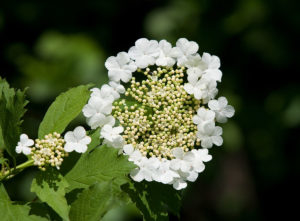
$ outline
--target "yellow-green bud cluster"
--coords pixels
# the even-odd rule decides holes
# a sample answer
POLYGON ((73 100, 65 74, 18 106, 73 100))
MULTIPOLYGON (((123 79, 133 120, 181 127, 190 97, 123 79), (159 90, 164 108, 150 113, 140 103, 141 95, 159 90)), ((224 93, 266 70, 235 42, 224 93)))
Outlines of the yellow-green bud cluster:
POLYGON ((63 149, 65 142, 63 138, 61 138, 61 135, 55 132, 54 133, 46 135, 43 139, 36 139, 35 141, 35 145, 32 149, 32 158, 34 161, 34 165, 38 166, 38 168, 44 171, 48 165, 55 167, 59 169, 63 161, 63 158, 69 154, 63 149))
POLYGON ((124 128, 124 133, 123 138, 127 144, 131 144, 140 151, 143 155, 148 157, 155 156, 159 158, 173 159, 171 149, 177 147, 182 147, 187 152, 194 148, 195 144, 199 146, 199 140, 196 139, 197 126, 193 123, 192 119, 201 103, 200 101, 195 99, 184 90, 183 84, 186 73, 184 66, 176 69, 170 68, 162 68, 158 67, 152 71, 148 68, 143 71, 139 69, 138 72, 142 72, 147 78, 139 82, 135 77, 132 78, 130 87, 125 91, 125 96, 130 96, 140 104, 130 105, 130 101, 126 103, 124 99, 114 104, 114 109, 113 114, 124 128))

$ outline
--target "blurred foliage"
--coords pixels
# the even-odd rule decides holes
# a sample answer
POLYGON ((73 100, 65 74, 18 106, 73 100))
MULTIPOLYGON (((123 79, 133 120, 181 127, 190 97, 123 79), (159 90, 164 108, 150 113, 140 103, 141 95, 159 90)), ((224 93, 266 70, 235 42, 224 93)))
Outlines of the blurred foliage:
MULTIPOLYGON (((224 146, 211 149, 214 160, 208 164, 204 173, 200 175, 197 182, 190 185, 185 194, 180 220, 268 220, 281 215, 288 216, 296 212, 289 203, 299 187, 300 163, 300 142, 298 138, 300 131, 300 88, 297 74, 299 57, 296 47, 299 43, 300 23, 298 1, 294 0, 283 1, 277 0, 233 0, 229 1, 205 0, 128 0, 94 1, 88 0, 84 2, 64 1, 11 0, 0 3, 0 74, 8 79, 13 87, 22 88, 29 86, 29 111, 25 116, 24 129, 29 135, 34 134, 49 104, 59 93, 79 84, 93 83, 98 86, 107 81, 107 74, 104 68, 104 62, 107 57, 126 50, 133 45, 136 39, 144 36, 156 39, 166 39, 174 43, 180 36, 199 42, 200 54, 204 51, 220 56, 222 62, 223 80, 219 87, 219 95, 225 95, 236 110, 236 115, 224 127, 224 146), (289 204, 288 212, 284 207, 289 204)), ((5 184, 13 200, 32 199, 29 187, 34 171, 29 170, 27 175, 15 177, 23 184, 15 187, 5 184)), ((106 220, 132 220, 137 210, 123 207, 114 210, 107 215, 106 220)))

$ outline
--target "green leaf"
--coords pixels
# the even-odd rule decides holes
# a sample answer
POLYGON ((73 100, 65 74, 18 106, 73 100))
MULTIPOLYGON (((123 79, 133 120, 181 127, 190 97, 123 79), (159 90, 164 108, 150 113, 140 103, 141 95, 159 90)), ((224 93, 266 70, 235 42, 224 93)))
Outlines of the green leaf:
POLYGON ((181 204, 181 197, 180 192, 176 191, 172 186, 154 182, 144 182, 138 183, 133 181, 130 183, 128 183, 122 186, 122 189, 127 192, 131 199, 136 205, 141 212, 145 220, 168 220, 168 212, 171 212, 179 217, 179 213, 181 204))
POLYGON ((90 94, 89 88, 93 85, 90 84, 88 85, 84 85, 80 86, 70 89, 66 92, 59 95, 49 108, 43 120, 40 125, 38 133, 38 138, 42 138, 46 135, 53 132, 62 133, 67 126, 73 119, 77 117, 86 103, 89 98, 90 94))
POLYGON ((1 149, 5 148, 9 155, 13 157, 16 155, 15 148, 19 139, 21 132, 21 126, 20 128, 22 122, 21 118, 22 118, 26 111, 25 107, 28 102, 25 98, 25 91, 17 90, 10 88, 8 83, 0 77, 0 117, 1 115, 0 122, 0 136, 1 142, 0 140, 1 149))
POLYGON ((68 183, 62 175, 55 169, 51 167, 49 167, 45 172, 41 171, 39 172, 33 181, 31 187, 31 191, 36 193, 39 198, 41 201, 46 203, 55 211, 65 220, 69 220, 68 213, 69 215, 69 207, 65 198, 65 188, 68 187, 68 183))
POLYGON ((68 192, 74 189, 79 188, 86 188, 91 185, 97 182, 101 183, 102 181, 106 181, 113 180, 113 188, 119 189, 119 186, 125 183, 129 180, 127 176, 131 170, 135 168, 135 165, 128 161, 127 156, 122 155, 118 155, 119 150, 104 145, 96 148, 90 152, 83 154, 77 163, 69 173, 65 177, 70 185, 68 188, 68 192))
POLYGON ((14 220, 31 221, 38 221, 49 220, 43 217, 31 214, 31 209, 29 205, 27 204, 23 205, 19 205, 14 202, 11 201, 3 185, 3 184, 0 183, 0 208, 1 220, 6 221, 14 220))
POLYGON ((73 221, 84 221, 88 220, 91 221, 97 221, 101 219, 112 206, 113 199, 113 195, 112 186, 111 182, 100 182, 102 183, 97 183, 86 189, 80 194, 78 198, 71 206, 70 215, 70 219, 73 221))

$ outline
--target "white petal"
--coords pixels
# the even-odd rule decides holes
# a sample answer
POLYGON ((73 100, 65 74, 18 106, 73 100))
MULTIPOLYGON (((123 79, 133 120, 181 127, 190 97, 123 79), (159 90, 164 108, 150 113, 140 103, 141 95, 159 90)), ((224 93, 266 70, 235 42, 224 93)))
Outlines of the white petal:
POLYGON ((128 145, 124 145, 123 150, 126 155, 131 155, 133 153, 134 149, 132 145, 133 144, 126 144, 128 145))
POLYGON ((190 83, 186 83, 185 85, 184 83, 184 88, 187 93, 189 94, 193 94, 194 92, 194 86, 190 83))
POLYGON ((75 128, 74 131, 74 136, 75 136, 77 140, 79 140, 84 137, 86 136, 86 132, 84 128, 81 126, 79 126, 75 128))
POLYGON ((219 104, 220 103, 216 100, 211 100, 208 102, 208 106, 211 110, 215 111, 213 110, 219 110, 220 109, 219 104))
POLYGON ((187 183, 184 181, 180 179, 178 179, 173 185, 174 189, 179 190, 183 189, 187 187, 187 183))
POLYGON ((205 148, 211 148, 212 146, 212 141, 210 137, 202 139, 201 144, 202 147, 205 148))
POLYGON ((29 155, 31 152, 31 148, 27 147, 23 147, 23 152, 25 155, 29 155))
POLYGON ((66 142, 77 142, 77 140, 74 136, 73 132, 71 131, 69 131, 65 134, 64 139, 66 142))
POLYGON ((220 136, 213 136, 212 139, 213 143, 218 146, 221 146, 223 143, 223 138, 220 136))
POLYGON ((171 151, 174 157, 179 158, 177 159, 182 159, 184 154, 184 150, 183 152, 182 148, 178 148, 180 147, 176 148, 173 148, 171 151))
POLYGON ((64 150, 67 152, 72 152, 74 149, 74 143, 70 142, 67 142, 64 146, 64 150))

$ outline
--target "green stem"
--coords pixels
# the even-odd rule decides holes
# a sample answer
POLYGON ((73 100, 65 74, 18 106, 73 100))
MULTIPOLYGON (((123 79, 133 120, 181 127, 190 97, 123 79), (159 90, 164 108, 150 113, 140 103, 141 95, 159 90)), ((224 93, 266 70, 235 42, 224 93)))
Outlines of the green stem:
POLYGON ((0 174, 0 181, 4 180, 5 179, 9 179, 16 175, 17 174, 22 171, 26 168, 34 165, 34 161, 32 159, 30 160, 29 160, 23 163, 12 169, 6 171, 2 174, 0 174))

